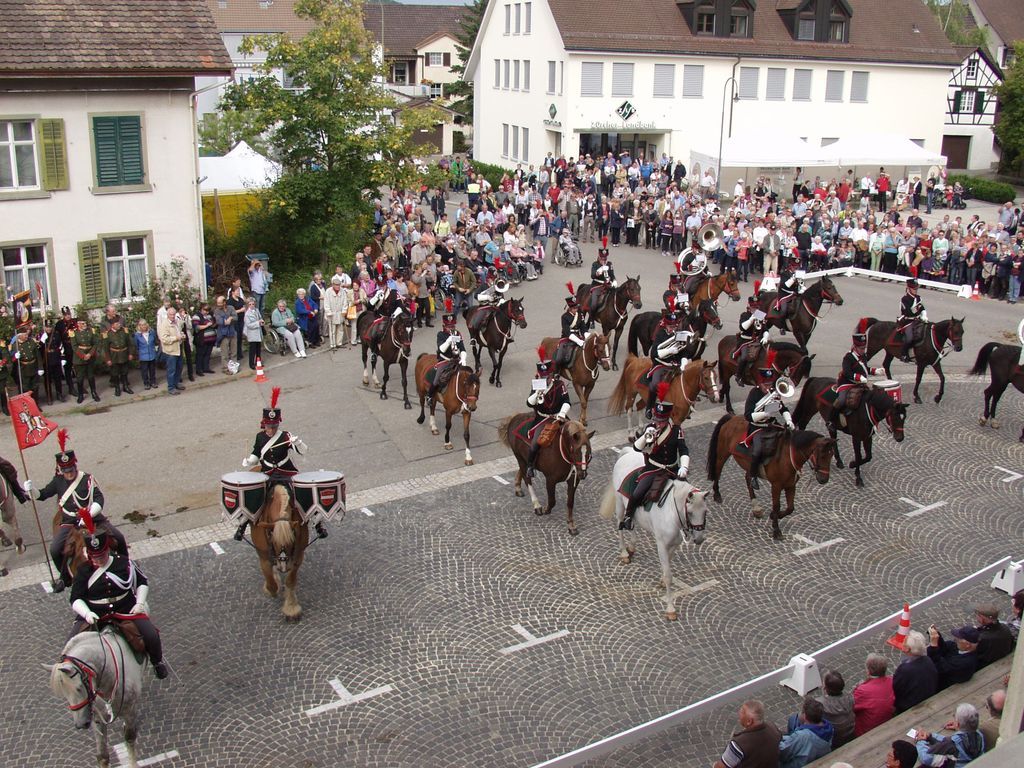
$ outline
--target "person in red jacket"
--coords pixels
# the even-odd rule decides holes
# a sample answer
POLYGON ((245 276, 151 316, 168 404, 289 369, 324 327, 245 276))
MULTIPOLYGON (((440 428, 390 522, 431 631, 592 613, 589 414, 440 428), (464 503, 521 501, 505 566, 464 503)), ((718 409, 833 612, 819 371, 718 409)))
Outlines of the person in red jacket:
POLYGON ((858 737, 891 719, 895 712, 895 700, 892 677, 887 674, 888 663, 885 657, 871 652, 866 659, 867 678, 853 689, 855 725, 854 736, 858 737))

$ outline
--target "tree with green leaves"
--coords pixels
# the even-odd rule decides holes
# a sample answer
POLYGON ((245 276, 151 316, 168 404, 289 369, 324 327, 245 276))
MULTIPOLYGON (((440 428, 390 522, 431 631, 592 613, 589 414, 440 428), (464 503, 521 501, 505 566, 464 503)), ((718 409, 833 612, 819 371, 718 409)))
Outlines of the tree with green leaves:
POLYGON ((999 102, 999 118, 994 127, 994 131, 1001 148, 1000 168, 1008 173, 1020 174, 1024 165, 1024 43, 1018 42, 1014 48, 1015 53, 1013 62, 1004 72, 1004 81, 994 89, 999 102))
POLYGON ((473 118, 473 82, 467 79, 465 67, 477 37, 489 0, 472 0, 465 10, 460 20, 456 46, 459 62, 452 67, 453 72, 460 76, 460 80, 445 87, 448 95, 462 97, 452 103, 451 108, 463 115, 470 123, 473 118))
POLYGON ((324 264, 349 257, 364 240, 372 225, 372 200, 380 186, 405 187, 416 183, 419 173, 409 157, 437 150, 412 145, 415 133, 444 119, 440 112, 429 107, 403 110, 396 118, 397 103, 384 84, 384 65, 373 37, 363 26, 363 0, 296 0, 295 15, 311 20, 315 26, 299 41, 282 34, 247 37, 239 48, 242 53, 266 52, 266 61, 257 67, 257 79, 228 86, 222 100, 222 110, 247 115, 251 127, 266 137, 273 155, 284 166, 280 179, 264 193, 254 215, 262 220, 247 230, 255 231, 279 230, 292 252, 284 254, 286 266, 314 255, 324 264), (271 73, 283 69, 292 79, 292 88, 285 89, 271 73))
POLYGON ((946 35, 949 41, 957 45, 969 45, 979 47, 987 46, 987 36, 984 30, 978 28, 970 21, 970 11, 965 0, 924 0, 946 35))

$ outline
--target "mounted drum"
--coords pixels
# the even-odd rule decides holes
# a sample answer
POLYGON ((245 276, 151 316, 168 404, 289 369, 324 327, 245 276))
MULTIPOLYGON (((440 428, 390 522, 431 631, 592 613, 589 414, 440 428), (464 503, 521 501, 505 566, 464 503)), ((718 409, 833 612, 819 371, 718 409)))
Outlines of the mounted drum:
POLYGON ((255 522, 266 501, 268 478, 264 473, 237 471, 228 473, 222 476, 221 506, 225 518, 234 525, 240 525, 244 522, 251 524, 255 522))
POLYGON ((889 379, 885 379, 874 382, 874 387, 884 392, 896 403, 902 403, 902 384, 898 381, 889 379))
POLYGON ((346 484, 342 472, 320 470, 300 473, 292 477, 295 501, 304 524, 318 525, 324 522, 330 522, 340 512, 344 518, 346 497, 346 484))

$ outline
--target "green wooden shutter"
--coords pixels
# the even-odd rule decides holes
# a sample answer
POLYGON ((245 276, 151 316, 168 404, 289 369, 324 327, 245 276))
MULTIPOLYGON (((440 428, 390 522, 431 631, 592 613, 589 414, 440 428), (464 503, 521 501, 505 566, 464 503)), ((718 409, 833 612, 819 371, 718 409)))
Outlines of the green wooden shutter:
POLYGON ((957 90, 954 95, 953 114, 957 114, 961 112, 962 98, 963 91, 957 90))
POLYGON ((141 119, 137 116, 118 117, 118 147, 120 156, 121 178, 121 184, 135 185, 144 183, 144 173, 142 157, 141 119))
POLYGON ((63 119, 41 119, 39 123, 39 133, 41 140, 41 160, 43 184, 43 188, 49 191, 69 189, 69 178, 64 123, 63 119))
POLYGON ((93 134, 95 150, 96 172, 96 181, 98 186, 116 186, 121 184, 118 156, 118 134, 116 117, 93 117, 93 134))
POLYGON ((974 114, 984 114, 985 102, 985 92, 979 90, 975 92, 974 114))
POLYGON ((78 252, 82 293, 82 303, 89 308, 101 307, 106 303, 107 297, 104 262, 102 251, 102 243, 98 240, 78 242, 78 252))

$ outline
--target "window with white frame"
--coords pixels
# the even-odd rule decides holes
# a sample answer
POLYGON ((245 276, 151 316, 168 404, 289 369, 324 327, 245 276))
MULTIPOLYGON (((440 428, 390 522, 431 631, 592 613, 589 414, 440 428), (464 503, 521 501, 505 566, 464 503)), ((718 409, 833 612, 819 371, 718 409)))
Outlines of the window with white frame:
POLYGON ((978 74, 978 62, 977 58, 973 57, 967 60, 965 74, 967 79, 975 79, 978 74))
POLYGON ((581 97, 593 96, 600 97, 603 93, 603 62, 581 62, 581 97))
POLYGON ((702 98, 703 92, 704 65, 694 65, 684 64, 683 85, 683 90, 682 94, 683 98, 702 98))
POLYGON ((825 100, 829 102, 842 102, 845 76, 845 72, 838 70, 829 70, 826 74, 826 89, 825 100))
POLYGON ((44 304, 49 307, 49 281, 46 246, 42 244, 7 246, 2 248, 2 252, 4 283, 13 294, 29 289, 35 296, 35 286, 42 286, 44 304))
POLYGON ((634 67, 633 63, 626 63, 616 62, 612 64, 612 79, 611 96, 619 96, 628 97, 633 95, 633 81, 634 67))
POLYGON ((963 90, 959 92, 959 108, 957 111, 960 113, 973 113, 975 108, 976 92, 973 90, 963 90))
POLYGON ((430 98, 443 98, 443 84, 439 83, 431 83, 429 86, 429 94, 430 98))
POLYGON ((851 94, 850 98, 851 102, 863 103, 868 101, 868 90, 870 73, 866 71, 853 71, 851 79, 851 94))
POLYGON ((527 92, 530 90, 531 70, 531 60, 523 60, 522 64, 523 68, 522 90, 527 92))
POLYGON ((513 69, 512 90, 519 90, 520 86, 520 80, 521 60, 513 60, 513 69))
POLYGON ((521 32, 522 10, 521 3, 515 3, 514 8, 514 34, 520 34, 521 32))
POLYGON ((39 188, 38 168, 36 155, 35 124, 33 120, 0 120, 0 191, 35 189, 39 188))
POLYGON ((760 67, 740 67, 740 74, 738 90, 738 95, 741 100, 756 100, 758 97, 759 77, 760 67))
POLYGON ((715 32, 715 16, 714 12, 701 12, 697 14, 696 27, 697 34, 702 34, 713 35, 715 32))
POLYGON ((511 19, 512 9, 511 4, 507 3, 504 7, 505 13, 505 25, 504 34, 507 35, 511 34, 511 19))
POLYGON ((429 52, 427 55, 427 66, 438 67, 443 66, 443 53, 439 52, 429 52))
POLYGON ((554 94, 556 89, 556 61, 547 61, 548 69, 548 73, 547 94, 554 94))
POLYGON ((794 101, 810 101, 813 74, 813 70, 807 69, 794 69, 793 92, 792 97, 794 101))
POLYGON ((507 158, 509 153, 509 124, 502 124, 502 157, 507 158))
POLYGON ((783 68, 778 68, 768 67, 767 72, 766 95, 766 100, 776 100, 780 101, 785 100, 786 76, 787 70, 783 68))
POLYGON ((532 30, 532 3, 527 1, 524 5, 524 15, 523 34, 530 34, 532 30))
POLYGON ((138 297, 144 295, 148 278, 147 267, 146 238, 142 236, 124 237, 103 240, 105 266, 107 281, 108 299, 113 300, 138 297))
POLYGON ((501 82, 501 59, 494 59, 494 88, 500 88, 501 82))
POLYGON ((408 85, 408 65, 406 61, 392 62, 392 83, 399 85, 408 85))

